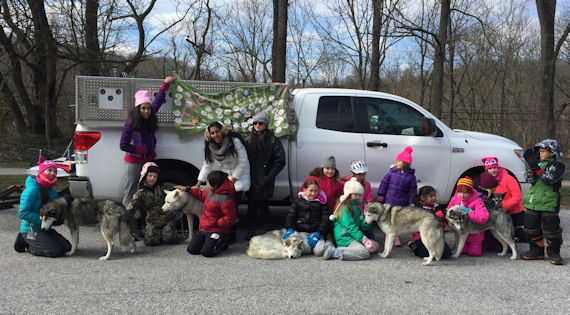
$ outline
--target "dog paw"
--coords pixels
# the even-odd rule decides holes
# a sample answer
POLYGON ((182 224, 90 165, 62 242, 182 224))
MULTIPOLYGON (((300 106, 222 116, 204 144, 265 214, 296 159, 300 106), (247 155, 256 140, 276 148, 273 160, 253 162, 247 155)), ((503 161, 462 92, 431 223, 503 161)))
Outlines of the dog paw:
POLYGON ((502 257, 506 255, 506 253, 501 252, 497 254, 498 256, 502 257))
POLYGON ((379 256, 382 258, 387 258, 388 256, 388 255, 384 253, 380 253, 379 256))
POLYGON ((509 258, 512 260, 517 260, 518 259, 518 255, 513 255, 509 258))
POLYGON ((423 266, 428 266, 432 265, 432 262, 430 261, 426 261, 421 264, 423 266))
POLYGON ((109 258, 111 257, 103 256, 98 259, 102 261, 109 260, 111 259, 109 258))
POLYGON ((64 254, 67 256, 72 256, 76 253, 73 251, 69 251, 64 254))

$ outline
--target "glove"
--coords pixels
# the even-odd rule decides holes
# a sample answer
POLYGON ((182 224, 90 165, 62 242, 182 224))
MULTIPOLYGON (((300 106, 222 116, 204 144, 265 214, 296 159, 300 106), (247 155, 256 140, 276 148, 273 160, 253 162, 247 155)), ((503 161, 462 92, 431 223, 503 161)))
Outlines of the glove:
POLYGON ((295 230, 291 228, 288 228, 284 234, 282 238, 284 240, 288 238, 289 236, 295 232, 295 230))
POLYGON ((383 203, 384 203, 385 197, 383 196, 378 196, 378 202, 383 203))
POLYGON ((321 234, 319 232, 315 232, 308 238, 308 242, 311 247, 314 248, 319 240, 321 239, 321 234))
POLYGON ((536 171, 540 169, 539 165, 538 164, 540 160, 539 154, 532 149, 526 149, 524 153, 524 157, 529 166, 532 171, 536 171))
POLYGON ((460 209, 464 212, 468 214, 470 211, 467 207, 463 206, 460 206, 460 209))
POLYGON ((365 236, 363 236, 362 242, 366 249, 371 253, 375 252, 377 249, 376 243, 372 240, 371 240, 365 236))
POLYGON ((146 154, 147 151, 145 146, 137 146, 134 152, 136 154, 146 154))

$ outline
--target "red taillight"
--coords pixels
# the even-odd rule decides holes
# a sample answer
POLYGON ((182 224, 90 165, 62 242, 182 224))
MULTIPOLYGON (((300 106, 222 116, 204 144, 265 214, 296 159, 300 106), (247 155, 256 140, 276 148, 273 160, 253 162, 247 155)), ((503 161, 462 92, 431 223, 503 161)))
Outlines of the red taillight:
POLYGON ((95 144, 100 140, 101 136, 100 132, 89 132, 79 131, 74 133, 74 144, 75 150, 88 150, 95 144))

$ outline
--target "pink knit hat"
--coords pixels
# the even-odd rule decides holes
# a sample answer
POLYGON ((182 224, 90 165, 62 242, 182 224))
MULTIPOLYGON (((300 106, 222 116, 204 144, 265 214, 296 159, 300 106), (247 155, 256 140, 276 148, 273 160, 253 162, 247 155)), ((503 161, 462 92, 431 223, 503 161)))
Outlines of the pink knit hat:
POLYGON ((36 181, 41 185, 46 188, 50 189, 54 187, 56 187, 55 186, 57 182, 57 175, 53 176, 49 176, 43 172, 49 168, 55 168, 57 171, 57 165, 51 160, 45 160, 43 156, 40 156, 38 163, 39 167, 38 175, 36 177, 36 181))
POLYGON ((152 100, 151 100, 149 91, 145 90, 140 90, 135 93, 135 106, 137 106, 144 103, 152 103, 152 100))
POLYGON ((396 160, 400 160, 409 163, 407 164, 412 164, 412 157, 411 152, 412 154, 413 150, 411 146, 407 146, 401 153, 396 156, 396 160))
POLYGON ((498 158, 494 157, 486 157, 481 159, 484 165, 484 169, 487 170, 490 168, 497 168, 499 167, 498 162, 498 158))

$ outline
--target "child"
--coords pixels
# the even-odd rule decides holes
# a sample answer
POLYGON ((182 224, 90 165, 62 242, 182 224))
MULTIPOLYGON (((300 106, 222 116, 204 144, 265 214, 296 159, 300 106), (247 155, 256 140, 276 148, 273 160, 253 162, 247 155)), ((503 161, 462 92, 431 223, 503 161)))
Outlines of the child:
POLYGON ((329 214, 332 214, 335 208, 335 204, 337 199, 342 195, 342 184, 339 180, 339 172, 336 168, 336 161, 334 156, 330 155, 322 161, 321 167, 315 168, 309 175, 317 178, 318 182, 319 189, 325 193, 327 201, 327 205, 329 210, 329 214))
MULTIPOLYGON (((387 203, 392 205, 403 206, 408 206, 412 204, 412 198, 417 194, 417 185, 415 175, 414 176, 415 170, 411 169, 412 159, 411 153, 413 152, 412 147, 408 146, 401 153, 396 156, 396 163, 384 177, 378 190, 378 201, 387 203)), ((403 245, 397 235, 393 244, 398 247, 403 245)))
POLYGON ((231 227, 235 224, 237 215, 235 202, 234 198, 235 190, 233 183, 227 177, 227 173, 217 170, 209 173, 207 177, 207 184, 208 190, 201 191, 193 186, 189 191, 191 195, 204 203, 203 213, 200 219, 199 229, 195 234, 187 248, 188 252, 193 255, 201 254, 206 257, 213 257, 222 251, 227 249, 229 245, 229 236, 231 227))
POLYGON ((373 202, 373 198, 370 183, 366 179, 366 174, 368 170, 366 163, 363 161, 357 160, 352 161, 350 166, 351 176, 346 179, 350 181, 350 178, 355 177, 358 181, 364 188, 364 193, 361 199, 361 201, 365 204, 373 202))
POLYGON ((52 161, 40 157, 39 162, 39 169, 37 177, 28 176, 25 183, 25 190, 21 193, 18 215, 22 220, 20 226, 20 232, 17 237, 14 248, 17 252, 23 252, 27 251, 35 256, 58 257, 71 250, 71 244, 53 228, 46 230, 41 229, 42 222, 39 215, 39 211, 41 207, 58 196, 55 186, 57 182, 57 165, 52 161))
POLYGON ((176 79, 170 75, 165 79, 159 91, 152 102, 150 92, 145 90, 140 90, 135 93, 135 106, 131 111, 124 125, 120 141, 120 149, 125 152, 126 174, 123 178, 124 195, 123 200, 123 205, 127 207, 137 189, 139 176, 144 163, 154 160, 156 156, 155 148, 157 140, 154 133, 158 128, 158 119, 156 114, 163 103, 165 96, 170 84, 176 79))
POLYGON ((297 197, 293 200, 292 205, 286 217, 285 227, 287 230, 282 239, 286 239, 297 230, 303 239, 303 245, 302 254, 308 254, 312 253, 316 256, 322 256, 325 250, 330 247, 334 247, 330 241, 325 241, 324 237, 330 230, 331 225, 328 218, 330 213, 325 193, 319 189, 318 178, 310 176, 303 183, 301 192, 299 192, 297 197))
POLYGON ((553 139, 547 139, 536 144, 534 148, 528 149, 524 152, 524 157, 530 168, 526 174, 527 180, 532 183, 532 187, 524 194, 523 201, 526 212, 524 227, 528 237, 529 248, 527 252, 521 253, 524 260, 544 259, 544 249, 543 236, 547 239, 547 246, 546 250, 551 263, 557 265, 563 265, 563 260, 560 255, 560 249, 562 242, 562 230, 560 226, 560 219, 558 213, 560 209, 560 191, 562 177, 565 172, 565 166, 558 160, 562 155, 558 142, 553 139))
POLYGON ((156 163, 152 162, 148 162, 143 165, 139 182, 139 189, 131 201, 127 209, 135 213, 135 231, 139 230, 144 227, 144 245, 153 246, 163 243, 171 244, 182 242, 187 236, 181 226, 180 219, 182 215, 181 211, 172 211, 164 212, 161 208, 164 203, 165 193, 162 185, 158 183, 160 170, 156 163))
MULTIPOLYGON (((456 193, 451 199, 448 205, 448 209, 454 206, 459 205, 463 211, 467 213, 471 221, 476 224, 484 224, 488 221, 489 214, 478 194, 473 188, 473 180, 467 176, 458 180, 456 189, 456 193)), ((480 256, 482 251, 482 244, 485 232, 474 234, 469 234, 466 240, 465 245, 461 254, 467 254, 470 256, 480 256)))
POLYGON ((524 231, 524 208, 522 202, 522 194, 520 186, 517 180, 504 169, 499 166, 497 157, 486 157, 482 159, 486 173, 492 175, 498 182, 494 192, 500 194, 505 194, 502 203, 502 208, 510 215, 513 222, 515 234, 515 241, 520 242, 526 242, 526 234, 524 231))
MULTIPOLYGON (((446 223, 445 216, 442 211, 443 207, 438 205, 436 202, 436 190, 431 186, 424 186, 419 189, 418 195, 414 196, 413 201, 415 206, 422 208, 432 213, 441 219, 445 227, 445 231, 449 231, 452 229, 446 223)), ((421 240, 420 233, 417 231, 413 233, 413 241, 410 242, 409 246, 415 255, 421 257, 428 257, 429 253, 421 240)), ((444 251, 442 257, 444 259, 450 258, 452 253, 450 248, 447 243, 444 243, 444 251)))
POLYGON ((374 241, 366 237, 362 232, 369 229, 370 225, 366 224, 364 220, 364 216, 359 208, 363 206, 360 200, 364 191, 362 185, 358 182, 356 178, 352 178, 344 184, 344 193, 340 198, 341 202, 330 219, 334 221, 334 235, 338 248, 328 247, 323 256, 324 260, 335 258, 345 260, 364 260, 369 258, 371 253, 375 252, 379 245, 374 241))
MULTIPOLYGON (((491 175, 489 172, 485 172, 480 175, 480 183, 478 189, 480 198, 481 198, 486 208, 489 210, 495 209, 499 211, 503 211, 502 204, 496 204, 495 202, 491 197, 492 194, 495 193, 496 188, 499 184, 495 176, 491 175)), ((496 240, 491 231, 487 230, 485 233, 484 240, 483 244, 485 249, 497 252, 502 252, 503 248, 500 242, 496 240)))

